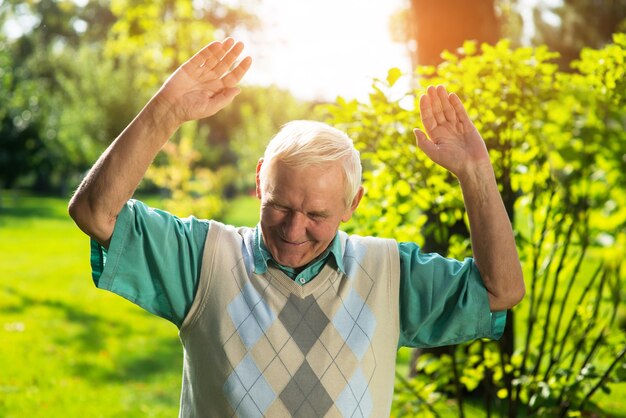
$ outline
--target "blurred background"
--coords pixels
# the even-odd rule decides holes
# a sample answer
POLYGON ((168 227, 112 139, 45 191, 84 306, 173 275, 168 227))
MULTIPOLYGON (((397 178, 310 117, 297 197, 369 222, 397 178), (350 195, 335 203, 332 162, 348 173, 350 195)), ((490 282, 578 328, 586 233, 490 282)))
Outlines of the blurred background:
POLYGON ((527 298, 510 313, 505 334, 500 342, 481 341, 433 350, 400 349, 392 416, 445 417, 626 417, 626 313, 624 287, 626 264, 626 0, 388 0, 324 0, 291 2, 280 0, 99 0, 0 0, 0 417, 115 416, 176 416, 178 409, 182 361, 176 327, 150 315, 118 297, 95 289, 90 278, 89 239, 74 226, 66 211, 68 198, 97 157, 133 118, 171 72, 206 43, 229 36, 243 40, 254 63, 235 102, 212 118, 185 124, 162 150, 135 196, 180 216, 193 215, 239 225, 256 225, 259 208, 254 192, 254 167, 266 144, 283 123, 295 119, 319 119, 347 131, 364 158, 366 197, 346 231, 418 242, 424 249, 460 259, 471 254, 462 198, 455 178, 429 162, 415 147, 412 128, 421 124, 416 103, 428 85, 441 83, 459 94, 488 145, 505 204, 515 230, 527 284, 527 298))

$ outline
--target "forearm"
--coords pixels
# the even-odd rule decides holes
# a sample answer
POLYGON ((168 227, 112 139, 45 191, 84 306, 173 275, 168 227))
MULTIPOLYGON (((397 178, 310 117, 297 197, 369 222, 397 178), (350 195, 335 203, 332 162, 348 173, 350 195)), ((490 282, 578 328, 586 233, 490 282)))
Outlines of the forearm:
POLYGON ((180 125, 172 119, 167 108, 155 97, 150 101, 120 135, 113 142, 96 162, 78 188, 68 205, 70 214, 80 228, 104 246, 108 245, 115 223, 116 218, 124 204, 132 195, 158 152, 180 125))
POLYGON ((523 297, 525 290, 522 272, 511 225, 498 189, 494 173, 491 165, 484 164, 459 178, 469 219, 471 239, 474 258, 488 292, 491 310, 496 311, 510 308, 519 302, 523 297))
POLYGON ((119 213, 124 204, 133 194, 155 156, 183 121, 202 119, 213 115, 230 103, 240 90, 236 86, 250 67, 251 59, 247 57, 234 65, 244 46, 228 37, 224 42, 216 41, 208 44, 183 64, 168 78, 159 91, 97 161, 79 187, 70 202, 69 209, 70 214, 80 228, 103 245, 108 246, 119 213))

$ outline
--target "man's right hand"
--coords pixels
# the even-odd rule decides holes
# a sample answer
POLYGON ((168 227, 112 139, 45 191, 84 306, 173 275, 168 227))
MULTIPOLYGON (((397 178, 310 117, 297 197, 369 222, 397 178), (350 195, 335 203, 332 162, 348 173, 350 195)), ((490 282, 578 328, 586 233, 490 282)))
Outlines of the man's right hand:
POLYGON ((241 42, 235 42, 231 37, 223 41, 215 41, 206 46, 178 68, 166 81, 153 99, 154 103, 162 106, 175 125, 179 125, 187 121, 205 118, 213 115, 230 103, 240 91, 236 86, 250 67, 252 58, 246 57, 233 68, 233 65, 243 50, 244 46, 241 42))
POLYGON ((174 72, 150 101, 99 158, 80 185, 69 204, 69 213, 80 228, 106 248, 109 244, 117 217, 125 202, 131 197, 152 161, 162 147, 181 124, 187 121, 209 117, 225 107, 240 92, 236 86, 250 67, 251 59, 247 57, 233 67, 244 46, 230 38, 222 42, 214 42, 206 46, 174 72))

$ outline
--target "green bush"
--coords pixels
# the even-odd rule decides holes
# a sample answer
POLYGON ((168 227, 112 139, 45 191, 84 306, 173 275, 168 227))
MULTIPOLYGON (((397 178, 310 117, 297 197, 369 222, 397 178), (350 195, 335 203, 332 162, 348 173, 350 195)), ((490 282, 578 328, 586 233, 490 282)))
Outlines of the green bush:
POLYGON ((320 108, 328 121, 350 132, 364 160, 366 196, 348 229, 357 232, 414 241, 455 258, 471 255, 461 192, 453 176, 431 162, 416 147, 411 128, 420 126, 417 102, 428 84, 443 84, 461 97, 488 146, 505 205, 514 226, 527 284, 527 298, 511 312, 505 335, 500 343, 478 341, 454 347, 447 356, 422 355, 415 363, 414 377, 398 376, 394 414, 435 416, 449 405, 449 398, 456 398, 456 408, 462 417, 466 395, 483 397, 488 415, 497 410, 501 415, 513 417, 523 413, 541 416, 575 416, 592 407, 590 400, 599 389, 609 391, 613 382, 624 382, 626 335, 618 323, 623 314, 623 279, 626 273, 626 196, 624 192, 626 155, 626 89, 624 70, 626 35, 616 35, 613 43, 600 50, 584 50, 570 73, 559 72, 553 61, 558 55, 544 47, 512 49, 506 40, 494 46, 465 43, 458 56, 445 51, 442 65, 417 68, 417 87, 407 92, 398 92, 397 81, 403 75, 396 69, 390 70, 386 80, 376 80, 368 102, 338 100, 337 104, 320 108))

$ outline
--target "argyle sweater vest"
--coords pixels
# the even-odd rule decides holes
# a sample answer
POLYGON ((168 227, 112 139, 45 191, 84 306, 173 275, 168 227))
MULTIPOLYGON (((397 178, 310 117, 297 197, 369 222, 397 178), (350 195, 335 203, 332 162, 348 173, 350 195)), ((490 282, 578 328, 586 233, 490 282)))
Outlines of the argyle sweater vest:
POLYGON ((270 267, 265 274, 254 274, 254 229, 235 228, 212 221, 206 241, 198 289, 192 306, 179 332, 184 349, 184 365, 180 417, 378 417, 389 416, 393 392, 396 354, 399 332, 399 257, 396 241, 354 236, 340 232, 345 275, 328 263, 313 280, 303 285, 297 284, 278 269, 270 267))

